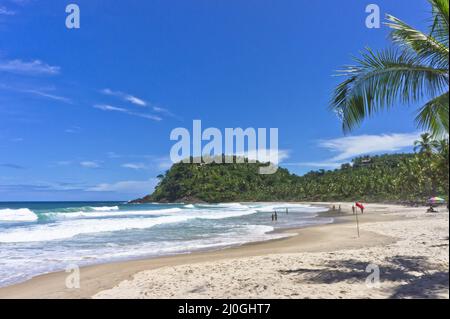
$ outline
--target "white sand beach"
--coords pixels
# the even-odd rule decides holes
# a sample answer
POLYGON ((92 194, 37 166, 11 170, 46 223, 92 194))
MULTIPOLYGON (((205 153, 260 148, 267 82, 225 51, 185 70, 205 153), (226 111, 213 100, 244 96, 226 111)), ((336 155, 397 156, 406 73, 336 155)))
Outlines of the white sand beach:
MULTIPOLYGON (((367 204, 365 214, 360 216, 360 238, 356 234, 355 217, 351 213, 351 203, 333 203, 342 206, 343 214, 326 213, 337 218, 334 224, 286 230, 297 235, 287 238, 251 244, 216 251, 202 252, 167 257, 90 266, 81 269, 81 285, 79 289, 67 289, 64 284, 68 273, 59 272, 38 276, 26 282, 0 289, 0 298, 306 298, 449 298, 449 215, 446 208, 441 208, 439 213, 425 213, 426 207, 417 208, 380 204, 367 204), (365 283, 370 274, 379 269, 379 285, 365 283)), ((314 203, 327 205, 331 203, 314 203)))
MULTIPOLYGON (((363 222, 361 226, 361 238, 372 236, 388 236, 384 243, 352 249, 336 249, 335 245, 330 242, 330 249, 320 249, 323 251, 280 254, 272 254, 261 256, 237 258, 194 264, 188 264, 145 271, 136 274, 132 280, 123 281, 114 288, 97 293, 93 298, 449 298, 449 226, 448 213, 426 214, 424 208, 411 208, 387 205, 368 205, 366 214, 359 217, 363 222), (366 277, 378 267, 380 284, 366 283, 366 277), (382 216, 399 217, 393 220, 374 220, 366 222, 364 220, 375 215, 382 216)), ((361 241, 356 236, 355 224, 351 223, 339 225, 342 231, 349 232, 355 242, 361 241)), ((347 210, 349 204, 343 204, 347 210)))

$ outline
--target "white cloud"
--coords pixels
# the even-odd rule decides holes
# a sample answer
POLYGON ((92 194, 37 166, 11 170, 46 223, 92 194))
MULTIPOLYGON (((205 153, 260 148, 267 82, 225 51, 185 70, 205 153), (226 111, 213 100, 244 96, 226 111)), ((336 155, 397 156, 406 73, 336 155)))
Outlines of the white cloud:
POLYGON ((81 163, 80 161, 80 165, 85 168, 99 168, 100 166, 101 165, 97 162, 95 161, 82 161, 81 163))
POLYGON ((408 147, 412 147, 415 141, 420 137, 420 133, 409 133, 405 134, 393 134, 371 135, 367 135, 351 136, 321 141, 319 144, 320 147, 339 153, 328 161, 330 162, 336 162, 350 159, 358 156, 379 153, 386 153, 399 151, 408 147))
POLYGON ((150 193, 154 188, 158 182, 157 180, 152 178, 153 179, 142 181, 121 181, 113 183, 103 183, 86 189, 86 191, 97 192, 114 192, 134 194, 142 194, 142 195, 150 193))
POLYGON ((23 92, 32 94, 38 96, 50 99, 57 101, 63 102, 65 103, 72 104, 72 101, 68 98, 61 96, 56 95, 41 91, 37 90, 23 90, 23 92))
POLYGON ((160 117, 155 115, 139 113, 131 112, 128 113, 128 114, 139 117, 146 119, 152 120, 155 121, 160 121, 163 119, 160 117))
POLYGON ((121 165, 121 167, 126 168, 137 170, 141 170, 149 168, 143 163, 125 163, 121 165))
POLYGON ((165 113, 169 111, 168 110, 164 108, 154 106, 153 109, 155 112, 165 113))
POLYGON ((66 103, 69 104, 73 104, 71 99, 58 95, 50 93, 48 92, 54 90, 53 88, 41 88, 39 89, 14 87, 2 84, 0 84, 0 89, 21 93, 30 94, 40 97, 66 103))
POLYGON ((108 88, 104 88, 106 89, 102 89, 100 92, 106 95, 115 95, 115 92, 108 88))
POLYGON ((119 91, 114 91, 108 88, 104 89, 100 92, 106 95, 109 95, 118 97, 126 101, 139 106, 143 106, 143 107, 147 106, 147 102, 142 99, 132 95, 119 91))
POLYGON ((168 109, 156 106, 153 106, 152 108, 154 112, 164 115, 176 118, 178 117, 168 110, 168 109))
POLYGON ((149 114, 139 113, 130 111, 127 109, 119 107, 109 105, 105 104, 98 104, 93 106, 94 108, 99 109, 103 111, 108 111, 119 112, 134 116, 143 118, 155 121, 160 121, 163 119, 160 117, 155 115, 149 114))
POLYGON ((173 163, 170 158, 171 157, 158 157, 160 158, 155 158, 154 161, 155 162, 158 169, 165 170, 170 169, 173 164, 173 163))
POLYGON ((127 113, 129 111, 123 108, 113 106, 104 104, 100 104, 99 106, 98 104, 93 106, 94 108, 99 109, 105 111, 111 111, 127 113))
POLYGON ((127 101, 133 104, 140 106, 145 106, 148 104, 143 100, 141 99, 131 95, 127 95, 125 98, 127 101))
POLYGON ((72 127, 65 129, 65 131, 63 132, 70 134, 75 134, 80 132, 81 131, 81 127, 77 126, 72 126, 72 127))
POLYGON ((23 61, 19 59, 7 61, 0 61, 0 71, 32 75, 55 75, 60 73, 60 67, 56 66, 51 66, 39 60, 36 60, 28 62, 23 61))
MULTIPOLYGON (((126 102, 142 107, 146 108, 150 107, 149 103, 143 99, 130 94, 119 91, 115 91, 108 88, 104 88, 100 92, 105 95, 114 96, 119 98, 126 102)), ((172 117, 177 117, 166 109, 161 107, 155 106, 151 106, 152 111, 159 115, 154 114, 136 113, 137 112, 127 111, 128 114, 157 121, 161 121, 162 119, 160 115, 164 115, 172 117)))
POLYGON ((116 95, 116 92, 115 92, 108 88, 104 88, 106 89, 102 89, 100 92, 103 94, 108 95, 116 95))
POLYGON ((0 15, 11 16, 15 15, 16 13, 16 12, 9 9, 3 6, 0 6, 0 15))
POLYGON ((130 160, 131 161, 140 161, 138 162, 130 162, 120 165, 125 168, 136 169, 156 169, 165 170, 170 168, 173 164, 169 156, 159 156, 144 154, 119 154, 115 152, 109 152, 106 154, 108 158, 115 159, 121 158, 130 160))
POLYGON ((409 133, 399 134, 395 134, 366 135, 350 136, 326 140, 321 140, 317 146, 338 154, 323 161, 311 162, 288 163, 284 165, 302 166, 317 168, 325 168, 332 169, 339 168, 343 163, 348 162, 352 159, 359 156, 377 154, 397 152, 413 146, 414 142, 419 138, 421 133, 409 133))

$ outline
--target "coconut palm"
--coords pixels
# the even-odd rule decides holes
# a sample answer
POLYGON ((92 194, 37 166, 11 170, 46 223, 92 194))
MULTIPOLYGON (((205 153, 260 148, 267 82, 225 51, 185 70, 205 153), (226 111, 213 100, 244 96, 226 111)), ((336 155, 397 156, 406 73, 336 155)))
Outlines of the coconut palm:
POLYGON ((447 139, 442 139, 438 141, 436 146, 435 147, 435 151, 442 156, 447 157, 448 159, 449 147, 449 140, 447 139))
POLYGON ((447 197, 448 202, 449 186, 449 139, 442 139, 436 144, 438 144, 435 150, 438 155, 437 161, 435 165, 438 171, 439 177, 442 181, 443 190, 447 197))
POLYGON ((364 118, 369 117, 380 110, 387 109, 402 104, 422 103, 427 101, 417 112, 416 121, 418 126, 437 135, 448 134, 449 122, 449 0, 429 0, 432 7, 432 20, 429 32, 425 33, 414 28, 392 15, 387 15, 386 25, 392 29, 391 36, 394 47, 380 52, 375 52, 368 48, 362 53, 360 58, 355 59, 356 65, 346 67, 339 73, 347 78, 336 87, 331 104, 331 109, 337 112, 342 119, 344 132, 348 132, 361 123, 364 118))
POLYGON ((414 144, 414 151, 418 151, 420 153, 427 155, 428 157, 432 155, 433 151, 439 147, 439 142, 433 139, 430 133, 422 133, 420 139, 415 141, 414 144))
POLYGON ((434 172, 433 165, 434 164, 432 160, 433 155, 433 151, 439 146, 439 142, 434 139, 429 133, 422 133, 420 140, 414 141, 414 151, 418 151, 422 155, 419 159, 426 169, 426 178, 429 184, 429 192, 430 198, 436 194, 436 176, 432 173, 434 172))

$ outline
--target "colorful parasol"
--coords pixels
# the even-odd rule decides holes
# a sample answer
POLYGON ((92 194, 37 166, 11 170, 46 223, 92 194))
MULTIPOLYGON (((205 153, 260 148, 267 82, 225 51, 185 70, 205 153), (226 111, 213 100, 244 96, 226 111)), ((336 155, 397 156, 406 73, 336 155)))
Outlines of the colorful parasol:
POLYGON ((444 199, 440 197, 432 197, 428 199, 428 203, 433 204, 438 204, 445 203, 445 199, 444 199))

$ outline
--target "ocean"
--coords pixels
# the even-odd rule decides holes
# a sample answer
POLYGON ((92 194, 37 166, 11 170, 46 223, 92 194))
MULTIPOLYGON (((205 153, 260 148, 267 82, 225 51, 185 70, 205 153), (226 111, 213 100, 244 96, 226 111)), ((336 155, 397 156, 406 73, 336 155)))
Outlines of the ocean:
POLYGON ((130 204, 119 202, 4 202, 0 204, 0 286, 5 286, 27 280, 37 275, 62 270, 73 265, 82 266, 110 262, 194 252, 201 250, 214 250, 246 243, 279 238, 290 235, 273 232, 275 229, 300 227, 333 222, 331 218, 317 217, 326 208, 287 203, 272 204, 262 203, 186 204, 130 204), (278 220, 274 223, 271 217, 275 210, 278 214, 278 220))

